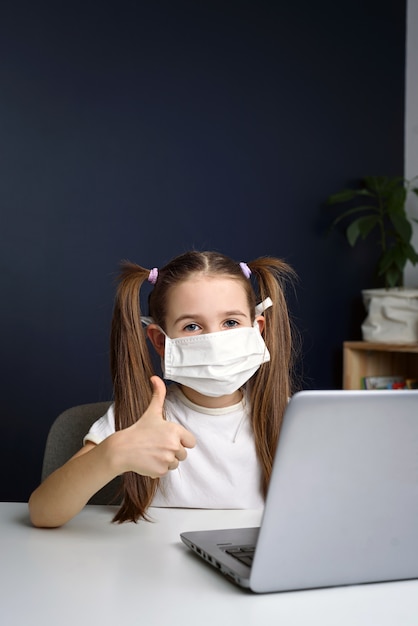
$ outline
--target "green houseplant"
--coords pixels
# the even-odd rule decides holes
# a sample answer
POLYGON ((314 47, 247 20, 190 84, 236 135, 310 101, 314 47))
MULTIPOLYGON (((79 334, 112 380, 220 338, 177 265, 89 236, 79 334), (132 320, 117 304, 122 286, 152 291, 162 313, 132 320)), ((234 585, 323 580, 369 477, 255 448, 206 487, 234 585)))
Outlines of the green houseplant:
POLYGON ((418 195, 418 188, 414 185, 416 178, 409 181, 401 177, 370 176, 363 179, 358 189, 345 189, 329 197, 327 203, 345 209, 332 221, 331 228, 335 228, 343 220, 347 221, 346 234, 349 244, 354 247, 360 239, 365 239, 373 233, 371 241, 379 247, 377 274, 384 283, 384 288, 362 290, 363 302, 368 315, 362 325, 362 334, 365 341, 389 344, 418 344, 418 290, 403 288, 403 274, 406 263, 410 261, 415 266, 418 262, 418 254, 411 242, 413 232, 412 221, 418 222, 406 214, 406 202, 409 192, 418 195))
POLYGON ((383 277, 386 288, 403 286, 403 271, 408 260, 414 265, 418 262, 418 254, 411 243, 413 233, 411 220, 418 221, 407 216, 406 209, 406 200, 410 191, 418 196, 418 187, 414 186, 416 178, 409 181, 401 177, 369 176, 362 179, 360 188, 354 189, 345 189, 330 196, 327 201, 327 205, 344 205, 346 210, 334 219, 331 226, 333 229, 340 221, 347 220, 350 222, 346 228, 346 234, 349 244, 354 247, 360 238, 365 239, 373 232, 377 230, 380 253, 378 261, 377 272, 378 276, 383 277))

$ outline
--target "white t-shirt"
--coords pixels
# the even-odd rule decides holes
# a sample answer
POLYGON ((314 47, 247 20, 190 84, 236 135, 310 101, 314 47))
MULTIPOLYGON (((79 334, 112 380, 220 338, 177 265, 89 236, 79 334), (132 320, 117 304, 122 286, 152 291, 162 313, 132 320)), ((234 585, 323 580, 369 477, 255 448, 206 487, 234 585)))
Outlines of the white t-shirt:
MULTIPOLYGON (((219 409, 211 409, 199 406, 189 401, 176 384, 171 384, 167 390, 165 406, 167 420, 181 425, 194 434, 197 446, 187 451, 187 459, 180 463, 178 469, 169 471, 167 475, 160 479, 160 485, 151 506, 170 507, 235 509, 262 508, 264 503, 261 491, 261 470, 256 454, 248 406, 244 395, 243 400, 235 405, 219 409)), ((106 414, 94 423, 84 440, 98 444, 115 431, 113 404, 106 414)))

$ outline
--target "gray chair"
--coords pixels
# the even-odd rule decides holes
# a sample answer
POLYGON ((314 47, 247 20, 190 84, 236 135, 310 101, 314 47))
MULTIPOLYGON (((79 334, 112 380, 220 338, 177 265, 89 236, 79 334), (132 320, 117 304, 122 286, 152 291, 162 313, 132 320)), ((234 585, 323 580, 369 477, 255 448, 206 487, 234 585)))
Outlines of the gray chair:
MULTIPOLYGON (((99 402, 76 406, 66 410, 57 417, 51 427, 47 438, 43 460, 42 475, 42 481, 56 469, 61 466, 77 452, 82 446, 83 438, 87 433, 94 422, 106 412, 112 402, 99 402)), ((118 493, 122 480, 118 477, 105 486, 90 499, 89 504, 119 504, 122 498, 118 493)))

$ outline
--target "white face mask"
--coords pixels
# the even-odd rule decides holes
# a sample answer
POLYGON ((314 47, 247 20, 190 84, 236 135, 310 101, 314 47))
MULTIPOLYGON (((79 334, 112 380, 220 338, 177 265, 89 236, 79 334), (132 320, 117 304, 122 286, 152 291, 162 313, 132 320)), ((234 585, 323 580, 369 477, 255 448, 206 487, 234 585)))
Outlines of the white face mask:
POLYGON ((206 396, 217 397, 230 394, 239 389, 259 368, 261 364, 270 361, 270 355, 259 330, 257 322, 251 327, 246 327, 186 337, 172 339, 166 336, 163 372, 165 378, 189 387, 206 396))

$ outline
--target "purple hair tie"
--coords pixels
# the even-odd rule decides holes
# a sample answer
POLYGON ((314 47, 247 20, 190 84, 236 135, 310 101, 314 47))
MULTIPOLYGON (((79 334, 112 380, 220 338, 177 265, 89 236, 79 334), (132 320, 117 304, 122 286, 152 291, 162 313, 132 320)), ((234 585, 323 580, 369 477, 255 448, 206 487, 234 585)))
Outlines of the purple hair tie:
POLYGON ((152 268, 149 273, 148 280, 151 284, 155 285, 156 282, 158 277, 158 268, 154 267, 156 268, 152 268))
POLYGON ((242 271, 244 275, 247 279, 249 279, 252 273, 250 269, 246 263, 244 262, 240 262, 239 264, 242 271))

